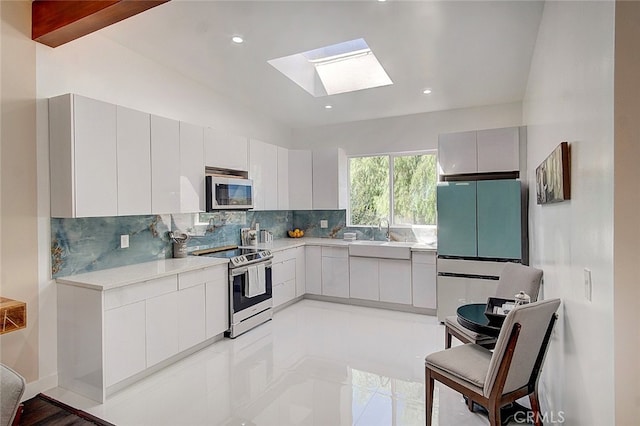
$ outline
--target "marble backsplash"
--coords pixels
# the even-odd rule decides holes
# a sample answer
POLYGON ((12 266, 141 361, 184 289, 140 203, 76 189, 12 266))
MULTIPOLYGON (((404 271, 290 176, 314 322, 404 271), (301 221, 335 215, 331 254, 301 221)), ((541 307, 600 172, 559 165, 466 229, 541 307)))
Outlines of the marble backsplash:
MULTIPOLYGON (((330 238, 343 238, 344 232, 356 232, 357 239, 384 240, 386 229, 375 227, 346 227, 346 210, 297 210, 293 211, 220 211, 209 213, 129 216, 72 219, 51 218, 51 249, 52 277, 65 276, 172 257, 172 242, 168 235, 169 231, 186 233, 190 237, 187 243, 189 251, 211 247, 240 244, 240 228, 255 228, 258 223, 260 228, 272 232, 275 238, 287 238, 287 231, 296 228, 304 230, 307 237, 330 238), (125 249, 120 248, 120 235, 129 235, 130 247, 125 249), (327 220, 328 228, 320 228, 320 220, 327 220)), ((427 229, 391 228, 391 239, 397 241, 435 241, 435 227, 427 229)))

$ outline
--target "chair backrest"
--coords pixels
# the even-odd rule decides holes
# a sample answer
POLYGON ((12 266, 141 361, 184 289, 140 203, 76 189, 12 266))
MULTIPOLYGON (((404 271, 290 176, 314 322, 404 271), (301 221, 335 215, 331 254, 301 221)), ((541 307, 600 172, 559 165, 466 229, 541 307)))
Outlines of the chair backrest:
POLYGON ((531 377, 539 355, 544 356, 547 348, 543 346, 546 334, 552 319, 560 304, 560 299, 551 299, 518 306, 507 315, 500 332, 490 363, 483 391, 485 396, 489 396, 495 384, 501 362, 506 353, 511 333, 515 324, 520 324, 520 330, 502 392, 504 394, 520 388, 528 384, 531 377))
POLYGON ((8 426, 12 424, 26 386, 24 378, 19 374, 10 368, 0 363, 0 426, 8 426))
POLYGON ((536 301, 538 296, 539 290, 541 283, 543 271, 539 269, 511 262, 507 262, 504 267, 500 275, 495 296, 501 298, 513 299, 515 294, 523 291, 531 297, 531 301, 536 301))

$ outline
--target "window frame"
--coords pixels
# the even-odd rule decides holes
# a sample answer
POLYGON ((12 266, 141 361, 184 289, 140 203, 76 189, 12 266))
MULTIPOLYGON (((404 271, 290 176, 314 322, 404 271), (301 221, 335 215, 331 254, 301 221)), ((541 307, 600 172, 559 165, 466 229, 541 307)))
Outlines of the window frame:
POLYGON ((370 228, 379 224, 361 225, 351 223, 351 165, 350 160, 354 158, 381 157, 385 156, 389 158, 389 206, 390 210, 389 215, 390 226, 396 228, 410 229, 417 228, 425 228, 434 227, 436 224, 428 225, 417 225, 395 224, 394 191, 393 192, 394 179, 394 158, 399 157, 425 155, 434 155, 436 163, 436 182, 438 182, 437 170, 438 160, 438 153, 437 149, 429 149, 427 150, 421 150, 401 152, 393 152, 369 154, 355 154, 347 156, 347 207, 346 211, 347 217, 347 227, 360 228, 370 228))

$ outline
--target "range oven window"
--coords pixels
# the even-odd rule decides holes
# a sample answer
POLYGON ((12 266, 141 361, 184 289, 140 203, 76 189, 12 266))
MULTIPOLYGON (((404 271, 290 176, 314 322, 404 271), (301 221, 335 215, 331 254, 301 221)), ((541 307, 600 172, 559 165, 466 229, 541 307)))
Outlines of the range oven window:
POLYGON ((230 270, 232 280, 233 292, 233 311, 238 312, 261 302, 272 298, 272 269, 270 265, 264 268, 265 274, 265 285, 266 293, 249 298, 245 296, 245 286, 248 285, 248 274, 246 268, 238 268, 235 270, 230 270))

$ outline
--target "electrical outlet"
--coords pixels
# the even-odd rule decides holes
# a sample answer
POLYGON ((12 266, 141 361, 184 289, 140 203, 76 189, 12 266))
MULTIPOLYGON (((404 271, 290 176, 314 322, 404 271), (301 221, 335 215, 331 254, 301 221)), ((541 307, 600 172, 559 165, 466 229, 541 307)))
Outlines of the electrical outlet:
POLYGON ((320 223, 320 227, 323 228, 328 228, 328 220, 321 220, 320 223))
POLYGON ((121 235, 121 239, 120 244, 121 248, 128 248, 129 246, 129 235, 127 234, 123 235, 121 235))
POLYGON ((584 268, 584 288, 585 296, 588 301, 592 301, 592 285, 591 270, 587 268, 584 268))

